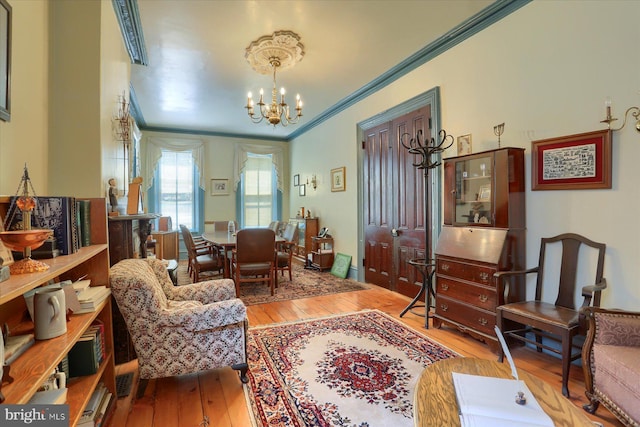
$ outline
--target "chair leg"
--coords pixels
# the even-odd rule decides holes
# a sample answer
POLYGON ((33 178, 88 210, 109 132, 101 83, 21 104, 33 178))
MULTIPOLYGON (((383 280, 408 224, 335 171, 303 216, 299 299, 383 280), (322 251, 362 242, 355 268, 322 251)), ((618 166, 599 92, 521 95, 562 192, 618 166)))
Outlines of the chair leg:
POLYGON ((274 295, 275 283, 277 280, 277 274, 274 274, 274 269, 270 269, 269 274, 269 282, 271 294, 272 297, 274 295), (274 281, 274 275, 276 279, 274 281))
POLYGON ((244 384, 248 383, 248 379, 247 375, 248 371, 248 364, 246 363, 239 363, 241 364, 236 364, 231 366, 233 370, 238 370, 240 375, 240 379, 243 384, 244 384))
POLYGON ((140 379, 138 385, 136 395, 136 399, 139 399, 143 397, 149 380, 147 379, 140 379))
POLYGON ((571 397, 570 396, 568 388, 568 381, 571 364, 572 338, 569 331, 562 334, 562 394, 567 398, 571 397))

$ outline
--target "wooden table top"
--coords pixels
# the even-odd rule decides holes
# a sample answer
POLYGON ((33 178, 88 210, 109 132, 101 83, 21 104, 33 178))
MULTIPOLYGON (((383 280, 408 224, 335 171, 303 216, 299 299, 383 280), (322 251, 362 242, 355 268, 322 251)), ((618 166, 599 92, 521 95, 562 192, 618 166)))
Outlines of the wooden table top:
MULTIPOLYGON (((231 234, 226 231, 214 231, 212 232, 206 232, 202 233, 202 238, 212 243, 217 246, 223 246, 228 248, 236 246, 236 234, 231 234)), ((280 236, 276 236, 275 241, 278 242, 282 242, 285 240, 280 236)))
MULTIPOLYGON (((499 363, 495 361, 473 358, 458 357, 439 361, 426 368, 421 375, 416 386, 414 397, 414 426, 460 426, 459 412, 452 377, 452 372, 512 379, 510 366, 506 363, 499 363)), ((525 382, 542 408, 552 419, 556 426, 588 426, 593 427, 593 424, 583 411, 575 406, 558 391, 542 380, 523 371, 518 369, 519 378, 525 382)))

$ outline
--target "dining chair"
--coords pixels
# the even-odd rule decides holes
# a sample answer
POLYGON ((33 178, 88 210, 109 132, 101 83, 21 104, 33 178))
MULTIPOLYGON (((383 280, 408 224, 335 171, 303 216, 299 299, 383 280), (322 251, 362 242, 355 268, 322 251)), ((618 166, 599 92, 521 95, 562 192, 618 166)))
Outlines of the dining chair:
POLYGON ((198 282, 200 278, 200 273, 208 271, 215 271, 219 273, 223 271, 224 267, 224 261, 222 256, 219 252, 217 248, 209 244, 205 245, 195 245, 191 231, 184 224, 180 224, 180 228, 188 255, 188 271, 194 282, 198 282))
MULTIPOLYGON (((538 266, 524 271, 504 271, 495 273, 499 293, 509 292, 507 277, 537 273, 535 300, 516 302, 498 306, 496 310, 496 323, 505 337, 509 337, 535 346, 538 352, 545 350, 561 355, 562 369, 562 394, 569 398, 568 381, 571 362, 581 357, 581 344, 573 341, 574 337, 585 334, 587 330, 587 320, 581 309, 591 306, 599 307, 601 298, 601 292, 608 286, 603 276, 604 260, 606 245, 592 241, 583 236, 572 233, 565 233, 554 237, 542 238, 541 242, 538 266), (550 274, 545 274, 545 256, 547 251, 552 252, 551 258, 556 259, 560 266, 559 277, 554 277, 550 274), (594 255, 595 270, 583 269, 580 255, 581 250, 585 256, 594 255), (543 301, 542 289, 557 292, 554 303, 543 301), (542 338, 561 342, 561 350, 544 342, 542 338), (578 289, 583 299, 581 307, 575 309, 575 301, 579 298, 578 289), (577 288, 576 284, 577 278, 589 282, 577 288), (535 341, 529 338, 531 334, 535 336, 535 341), (580 351, 574 352, 574 347, 580 351)), ((503 360, 504 352, 500 349, 499 360, 503 360)))
POLYGON ((279 225, 280 225, 280 221, 271 221, 268 227, 269 229, 273 230, 276 235, 278 235, 279 225))
POLYGON ((278 270, 284 277, 284 272, 288 270, 289 274, 289 280, 292 281, 292 261, 294 249, 297 243, 298 228, 296 224, 288 223, 285 228, 282 237, 284 240, 277 243, 276 247, 275 264, 275 287, 277 287, 278 275, 278 270))
POLYGON ((275 234, 273 230, 262 228, 249 228, 238 231, 236 235, 236 247, 232 253, 232 268, 235 281, 236 291, 236 295, 240 296, 240 283, 263 282, 269 284, 271 295, 274 295, 274 262, 275 234))

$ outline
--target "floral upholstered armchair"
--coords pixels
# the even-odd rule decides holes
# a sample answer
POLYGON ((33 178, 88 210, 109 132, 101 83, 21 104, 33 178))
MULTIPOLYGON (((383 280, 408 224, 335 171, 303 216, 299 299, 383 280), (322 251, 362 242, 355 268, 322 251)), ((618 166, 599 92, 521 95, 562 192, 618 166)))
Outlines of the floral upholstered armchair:
POLYGON ((589 322, 589 329, 583 349, 583 369, 585 378, 586 394, 590 402, 583 406, 585 410, 593 415, 601 402, 609 410, 626 426, 640 426, 640 365, 640 312, 635 312, 588 307, 582 310, 589 322))
POLYGON ((138 396, 142 395, 149 379, 179 375, 228 366, 240 371, 241 382, 247 382, 246 331, 248 325, 245 306, 235 295, 235 285, 231 279, 211 280, 183 286, 174 286, 162 262, 155 259, 125 259, 114 265, 110 271, 111 291, 123 316, 137 354, 141 381, 138 391, 138 396))

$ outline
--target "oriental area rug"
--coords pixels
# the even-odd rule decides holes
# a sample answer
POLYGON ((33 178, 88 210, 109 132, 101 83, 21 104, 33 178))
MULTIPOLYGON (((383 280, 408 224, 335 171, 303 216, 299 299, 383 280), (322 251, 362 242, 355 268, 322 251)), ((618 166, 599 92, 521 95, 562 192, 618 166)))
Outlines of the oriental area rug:
MULTIPOLYGON (((290 282, 287 271, 283 276, 278 273, 278 285, 272 297, 267 285, 246 283, 241 285, 240 296, 245 305, 251 305, 319 296, 359 290, 368 289, 369 285, 350 279, 344 279, 334 276, 328 272, 304 269, 301 264, 293 263, 292 279, 290 282)), ((178 285, 187 284, 192 282, 187 272, 187 261, 180 261, 178 269, 178 285)), ((221 278, 220 274, 210 275, 202 274, 200 280, 204 280, 221 278)))
POLYGON ((367 310, 324 318, 250 328, 248 336, 249 382, 245 388, 249 406, 258 427, 296 426, 405 427, 413 426, 412 405, 415 386, 424 368, 436 361, 460 355, 406 326, 393 318, 377 310, 367 310))

